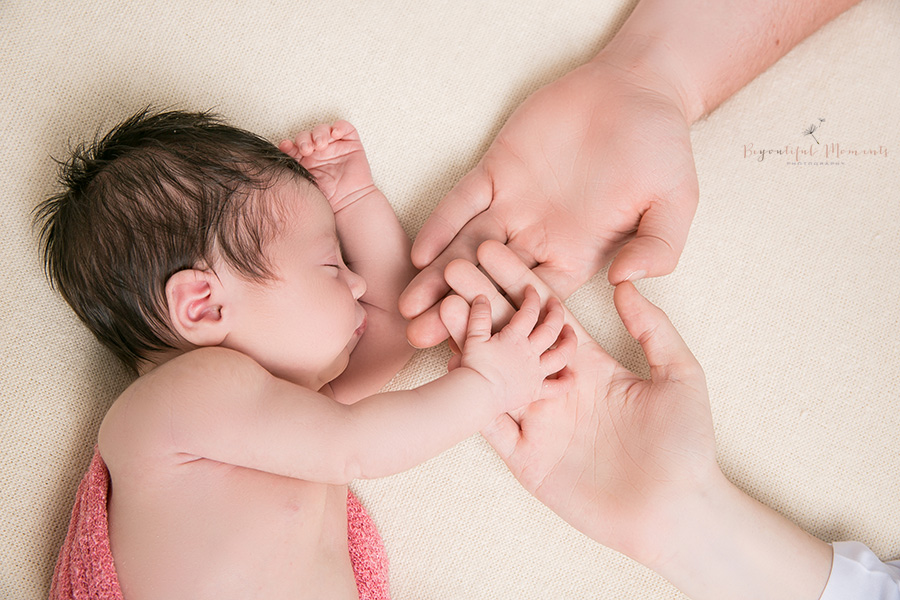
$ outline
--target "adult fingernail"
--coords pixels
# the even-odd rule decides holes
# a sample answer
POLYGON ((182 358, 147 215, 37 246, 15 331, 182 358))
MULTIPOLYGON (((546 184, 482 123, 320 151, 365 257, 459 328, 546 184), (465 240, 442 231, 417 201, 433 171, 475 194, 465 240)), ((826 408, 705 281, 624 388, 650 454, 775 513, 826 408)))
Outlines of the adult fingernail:
POLYGON ((623 281, 636 281, 644 278, 647 274, 645 270, 636 270, 627 276, 623 281))

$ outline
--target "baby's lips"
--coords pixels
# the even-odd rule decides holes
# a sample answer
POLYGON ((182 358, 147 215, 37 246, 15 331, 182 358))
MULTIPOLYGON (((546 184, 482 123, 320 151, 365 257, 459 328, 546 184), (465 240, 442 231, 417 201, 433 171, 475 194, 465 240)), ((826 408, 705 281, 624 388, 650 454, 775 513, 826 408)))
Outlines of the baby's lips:
POLYGON ((355 331, 355 334, 361 337, 365 332, 367 328, 367 316, 363 308, 363 317, 361 323, 355 331))

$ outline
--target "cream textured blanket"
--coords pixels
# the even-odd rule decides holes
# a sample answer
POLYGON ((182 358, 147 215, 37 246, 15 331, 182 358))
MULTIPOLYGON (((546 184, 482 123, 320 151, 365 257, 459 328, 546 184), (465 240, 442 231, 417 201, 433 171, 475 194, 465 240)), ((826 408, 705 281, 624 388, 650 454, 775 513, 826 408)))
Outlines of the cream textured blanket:
MULTIPOLYGON (((109 404, 128 381, 126 374, 85 330, 42 277, 29 210, 54 188, 55 159, 64 157, 68 146, 109 127, 144 105, 216 110, 238 125, 277 140, 320 121, 347 118, 361 130, 375 177, 412 237, 436 203, 477 160, 510 112, 532 91, 591 57, 610 38, 633 8, 633 1, 442 0, 157 2, 10 0, 0 3, 0 522, 0 598, 45 599, 79 479, 90 463, 97 427, 109 404)), ((737 485, 826 540, 860 539, 884 558, 900 557, 900 178, 900 4, 895 0, 866 0, 815 34, 691 130, 702 197, 682 261, 673 275, 640 284, 641 290, 668 312, 707 372, 723 470, 737 485), (803 131, 818 122, 817 145, 803 131)), ((401 475, 353 486, 384 536, 391 565, 393 598, 438 599, 672 598, 681 596, 652 572, 582 537, 523 491, 486 443, 477 435, 430 462, 401 475)), ((569 300, 570 308, 611 353, 639 372, 646 372, 639 351, 616 318, 604 271, 569 300)), ((391 385, 398 388, 422 384, 443 372, 449 351, 442 347, 418 353, 391 385)))

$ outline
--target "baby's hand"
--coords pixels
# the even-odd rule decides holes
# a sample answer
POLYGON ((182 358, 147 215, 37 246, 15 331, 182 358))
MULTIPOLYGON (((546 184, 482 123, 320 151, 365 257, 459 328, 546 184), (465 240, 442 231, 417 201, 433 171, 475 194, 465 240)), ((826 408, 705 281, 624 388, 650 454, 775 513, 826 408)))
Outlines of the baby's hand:
POLYGON ((293 141, 285 140, 278 145, 279 149, 294 158, 314 176, 319 188, 328 200, 335 212, 349 205, 376 189, 375 188, 369 165, 357 131, 348 121, 337 121, 333 125, 325 124, 318 125, 311 130, 299 133, 293 141))
POLYGON ((535 289, 529 286, 522 304, 506 326, 491 336, 492 324, 490 302, 484 294, 476 297, 471 306, 466 336, 459 365, 476 371, 493 385, 492 397, 501 413, 514 410, 538 399, 565 393, 572 380, 563 369, 576 351, 576 336, 571 326, 564 324, 564 314, 561 302, 555 298, 548 301, 545 318, 540 322, 540 298, 535 289), (547 378, 554 374, 558 374, 556 378, 547 378))

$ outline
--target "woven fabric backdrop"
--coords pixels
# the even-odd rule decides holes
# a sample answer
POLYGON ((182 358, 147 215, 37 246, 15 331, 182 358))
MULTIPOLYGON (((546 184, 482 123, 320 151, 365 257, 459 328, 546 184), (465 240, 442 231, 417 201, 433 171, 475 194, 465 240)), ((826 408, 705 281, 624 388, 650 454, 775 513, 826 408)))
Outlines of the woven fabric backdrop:
MULTIPOLYGON (((0 464, 0 597, 27 600, 45 598, 56 553, 64 535, 76 485, 88 464, 101 416, 129 379, 45 282, 29 220, 32 207, 54 189, 55 159, 144 106, 215 109, 235 124, 277 140, 317 122, 345 117, 359 127, 377 180, 412 237, 444 194, 474 165, 511 111, 531 92, 591 57, 610 39, 634 6, 634 1, 476 0, 157 2, 19 0, 0 4, 0 464)), ((860 539, 885 559, 900 557, 900 411, 900 102, 900 4, 894 0, 866 0, 816 33, 691 130, 702 197, 682 261, 673 275, 640 284, 640 290, 668 312, 707 372, 722 468, 738 486, 826 540, 860 539), (748 151, 811 146, 802 129, 824 117, 818 156, 795 161, 770 154, 762 161, 748 151), (829 143, 847 150, 885 149, 886 154, 849 154, 827 161, 822 150, 829 143)), ((476 435, 441 456, 402 475, 353 485, 384 535, 392 567, 392 592, 397 599, 419 599, 678 598, 679 593, 649 570, 586 539, 522 491, 484 440, 476 435)), ((617 320, 603 271, 567 303, 612 354, 640 373, 647 372, 638 348, 617 320)), ((448 350, 442 347, 419 352, 390 386, 401 388, 422 384, 444 373, 448 350)))

